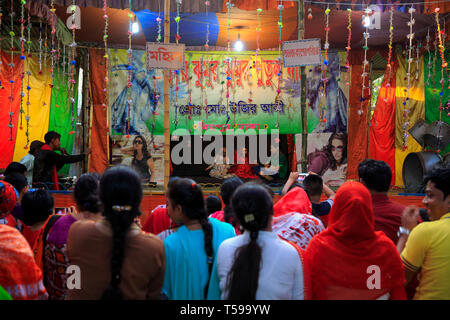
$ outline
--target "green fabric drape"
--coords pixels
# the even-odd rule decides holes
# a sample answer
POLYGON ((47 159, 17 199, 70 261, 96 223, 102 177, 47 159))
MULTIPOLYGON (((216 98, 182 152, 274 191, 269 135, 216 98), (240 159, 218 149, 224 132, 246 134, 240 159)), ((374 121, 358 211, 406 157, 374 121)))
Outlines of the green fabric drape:
MULTIPOLYGON (((71 131, 75 131, 72 126, 71 116, 72 112, 71 94, 68 91, 69 79, 65 76, 62 75, 62 67, 57 71, 55 69, 53 87, 51 97, 49 124, 49 131, 55 131, 61 134, 61 147, 67 150, 68 154, 72 154, 73 145, 75 136, 75 133, 69 134, 71 131)), ((74 105, 75 111, 75 117, 77 110, 77 95, 78 85, 75 83, 74 96, 75 101, 74 105)), ((67 175, 70 168, 70 164, 66 164, 58 173, 67 175)), ((75 79, 78 80, 78 75, 76 71, 75 75, 75 79)), ((75 129, 76 127, 76 117, 75 119, 75 129)))
MULTIPOLYGON (((424 58, 425 101, 426 105, 425 110, 425 121, 430 124, 435 121, 440 119, 440 112, 439 108, 440 104, 440 92, 442 92, 442 106, 445 108, 442 111, 442 121, 450 125, 450 118, 448 115, 449 110, 445 109, 450 97, 448 67, 443 72, 444 76, 443 91, 442 90, 441 78, 442 76, 441 69, 442 61, 439 51, 437 55, 433 52, 425 53, 424 58), (432 74, 430 78, 428 78, 428 74, 432 74)), ((444 58, 448 64, 450 61, 450 52, 446 50, 444 58)), ((450 151, 450 144, 443 150, 439 154, 444 155, 450 151)))

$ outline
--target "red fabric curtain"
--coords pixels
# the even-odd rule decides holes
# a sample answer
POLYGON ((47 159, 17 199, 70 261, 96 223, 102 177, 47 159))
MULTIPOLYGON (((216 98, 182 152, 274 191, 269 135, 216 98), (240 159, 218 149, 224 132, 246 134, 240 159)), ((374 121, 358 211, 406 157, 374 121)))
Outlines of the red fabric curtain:
MULTIPOLYGON (((17 130, 20 105, 21 77, 23 62, 18 55, 13 56, 13 61, 14 67, 10 67, 11 61, 11 57, 9 52, 0 51, 0 86, 0 107, 0 149, 2 154, 0 158, 0 168, 6 168, 9 163, 13 160, 13 156, 17 130), (12 97, 12 110, 13 114, 12 119, 12 134, 9 126, 10 122, 11 102, 10 97, 12 97)), ((25 102, 24 102, 22 107, 26 107, 25 102)))
POLYGON ((90 166, 89 171, 92 172, 102 173, 108 168, 108 139, 107 110, 102 105, 105 101, 105 94, 103 90, 104 86, 104 80, 106 76, 106 72, 104 60, 105 50, 90 49, 90 78, 91 86, 92 104, 93 110, 92 114, 91 135, 91 145, 90 166))
MULTIPOLYGON (((351 72, 351 88, 349 93, 348 120, 348 133, 347 162, 347 179, 358 179, 358 173, 357 169, 359 163, 368 157, 368 113, 367 115, 370 99, 369 94, 369 90, 365 88, 365 100, 362 107, 362 114, 357 113, 361 109, 362 87, 362 77, 364 54, 364 50, 354 50, 350 52, 349 62, 352 67, 351 72)), ((385 59, 387 55, 387 51, 368 50, 366 57, 368 61, 378 52, 385 59)), ((369 79, 367 76, 364 84, 369 85, 369 79)), ((366 72, 369 73, 369 66, 366 66, 366 72)))
POLYGON ((397 68, 395 63, 391 63, 393 67, 390 74, 391 79, 389 82, 389 69, 386 70, 384 79, 379 94, 374 112, 371 121, 369 147, 369 158, 384 161, 390 166, 393 173, 391 184, 395 184, 395 110, 396 102, 395 98, 396 84, 396 79, 395 75, 397 68))

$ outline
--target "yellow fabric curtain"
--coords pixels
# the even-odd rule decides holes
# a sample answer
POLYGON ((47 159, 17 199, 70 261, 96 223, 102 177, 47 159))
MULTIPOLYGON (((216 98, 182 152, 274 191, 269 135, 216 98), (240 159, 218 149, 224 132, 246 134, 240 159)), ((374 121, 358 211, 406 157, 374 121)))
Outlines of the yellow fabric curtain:
POLYGON ((20 118, 19 122, 15 147, 14 152, 13 161, 19 161, 26 155, 29 150, 29 145, 25 149, 27 142, 26 131, 27 101, 28 71, 30 72, 29 79, 30 94, 29 101, 29 143, 36 139, 44 142, 44 136, 48 129, 50 108, 51 87, 50 89, 51 78, 50 67, 43 62, 41 71, 40 73, 39 60, 35 55, 25 60, 25 76, 23 80, 23 91, 25 95, 23 98, 23 108, 25 113, 22 116, 22 125, 20 128, 20 118))
POLYGON ((404 186, 403 181, 402 170, 404 160, 409 153, 414 152, 418 152, 423 149, 407 131, 420 119, 425 119, 425 98, 424 85, 423 62, 423 56, 420 57, 418 69, 418 79, 416 79, 417 68, 415 59, 411 62, 410 77, 409 106, 409 111, 408 120, 409 124, 406 131, 408 135, 407 141, 407 149, 403 151, 403 127, 405 120, 403 115, 406 106, 404 104, 407 94, 407 83, 408 85, 407 74, 408 66, 407 61, 402 54, 397 53, 397 61, 399 61, 399 67, 396 74, 396 104, 395 127, 395 186, 404 186))

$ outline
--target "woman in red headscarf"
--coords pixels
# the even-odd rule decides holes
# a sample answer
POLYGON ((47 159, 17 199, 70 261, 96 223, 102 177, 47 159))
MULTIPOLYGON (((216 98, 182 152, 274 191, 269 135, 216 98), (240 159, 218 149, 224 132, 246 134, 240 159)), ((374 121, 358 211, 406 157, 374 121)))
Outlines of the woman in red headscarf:
POLYGON ((346 182, 337 191, 334 204, 331 210, 328 229, 312 239, 305 252, 305 260, 310 272, 312 287, 312 299, 321 300, 339 300, 402 299, 406 298, 404 287, 405 281, 403 267, 399 254, 391 240, 379 231, 375 232, 371 196, 369 192, 360 182, 346 182))

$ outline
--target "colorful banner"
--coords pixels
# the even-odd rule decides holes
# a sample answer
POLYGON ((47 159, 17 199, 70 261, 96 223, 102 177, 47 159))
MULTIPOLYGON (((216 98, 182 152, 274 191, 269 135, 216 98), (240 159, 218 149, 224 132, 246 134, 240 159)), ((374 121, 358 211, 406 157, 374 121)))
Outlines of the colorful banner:
POLYGON ((182 69, 184 65, 185 49, 185 44, 174 44, 150 43, 146 43, 147 61, 147 70, 156 69, 168 69, 173 70, 182 69))
POLYGON ((14 161, 19 161, 29 152, 29 146, 25 148, 27 143, 26 130, 26 117, 29 116, 29 143, 35 140, 44 141, 44 135, 48 130, 50 107, 50 101, 51 89, 49 85, 51 81, 49 64, 42 63, 40 69, 39 60, 37 56, 33 56, 25 59, 25 76, 23 80, 23 91, 25 95, 23 98, 23 108, 25 113, 21 116, 23 117, 21 126, 19 118, 19 129, 17 133, 16 143, 14 153, 14 161), (27 111, 27 88, 29 85, 29 114, 27 111), (27 73, 30 72, 29 83, 27 73))
MULTIPOLYGON (((236 129, 242 127, 260 129, 279 129, 281 133, 301 133, 300 101, 300 68, 280 68, 278 54, 273 52, 260 52, 257 57, 254 53, 228 54, 224 52, 187 52, 185 59, 185 69, 171 73, 170 84, 170 114, 171 132, 176 128, 190 129, 192 133, 197 122, 213 127, 236 129), (282 81, 278 80, 281 75, 282 81)), ((132 51, 131 99, 128 98, 128 56, 125 50, 111 49, 110 54, 111 63, 110 72, 109 95, 111 130, 113 134, 131 134, 158 135, 163 134, 163 76, 160 70, 145 71, 145 51, 132 51), (127 106, 131 102, 130 110, 127 106)))
POLYGON ((0 148, 2 155, 0 158, 0 168, 6 168, 9 163, 13 160, 14 146, 15 146, 20 104, 21 79, 20 78, 21 73, 16 70, 21 70, 23 62, 18 55, 13 55, 13 62, 9 53, 4 51, 0 51, 0 105, 2 106, 0 109, 0 148), (13 67, 9 66, 12 62, 13 67))

